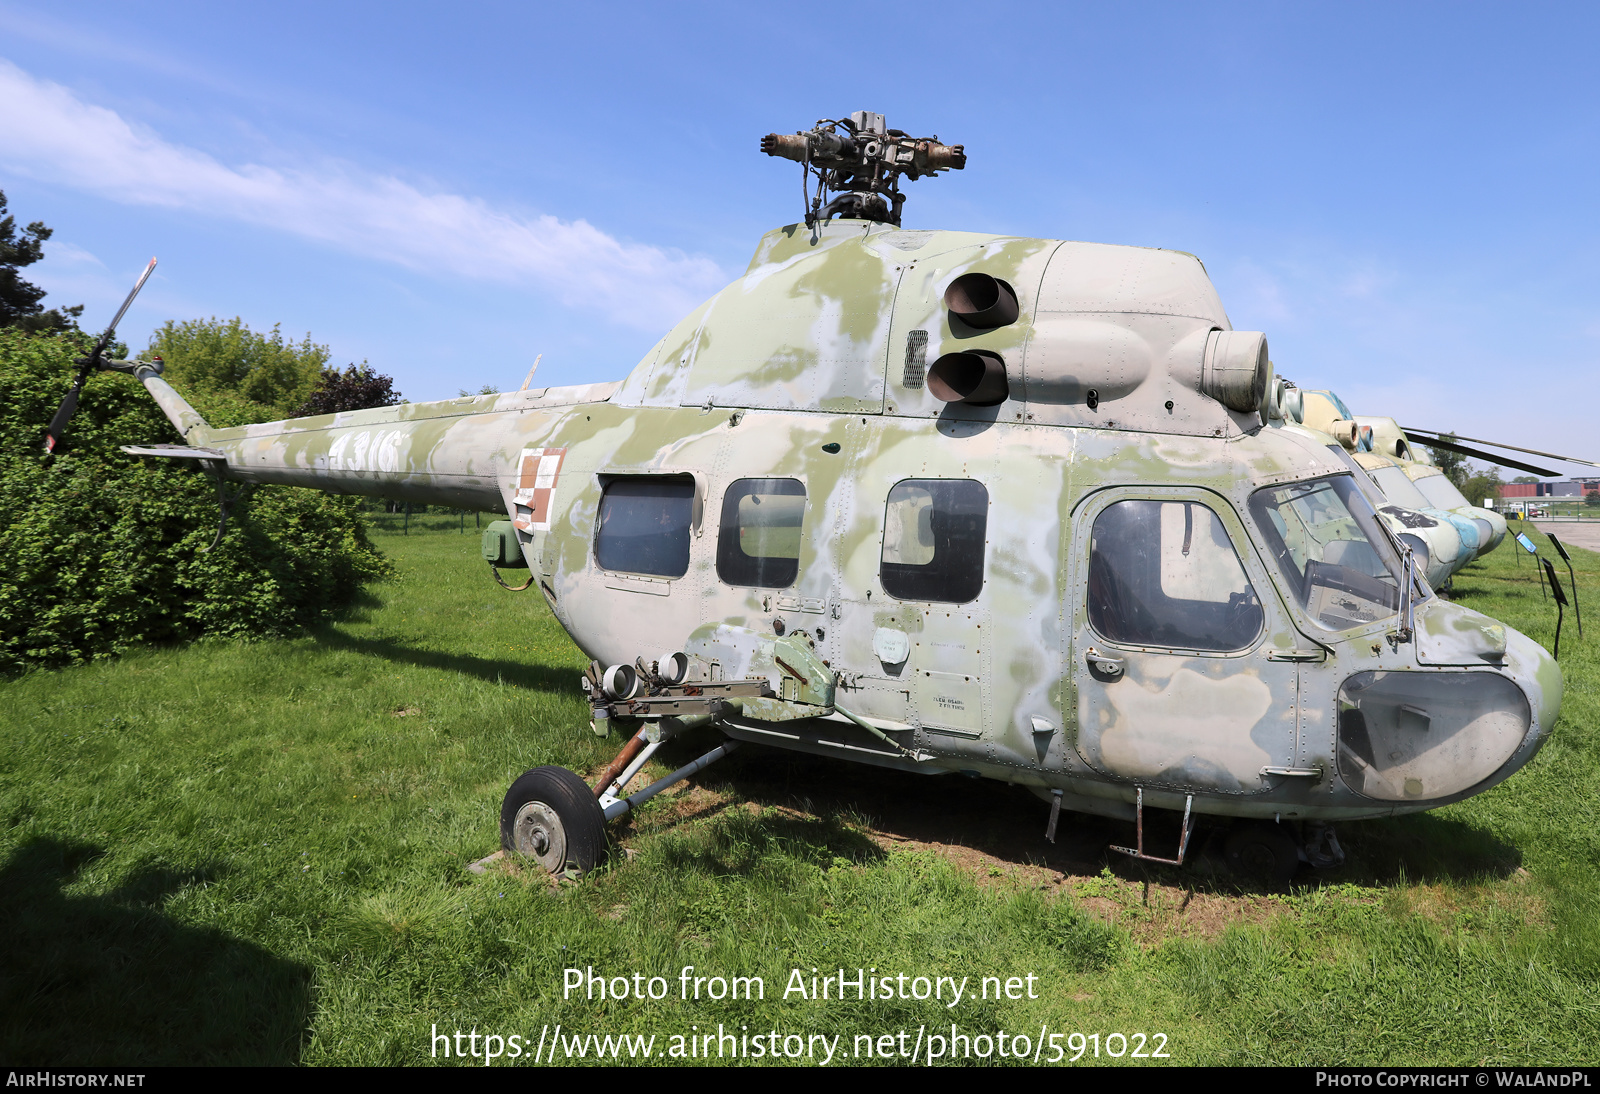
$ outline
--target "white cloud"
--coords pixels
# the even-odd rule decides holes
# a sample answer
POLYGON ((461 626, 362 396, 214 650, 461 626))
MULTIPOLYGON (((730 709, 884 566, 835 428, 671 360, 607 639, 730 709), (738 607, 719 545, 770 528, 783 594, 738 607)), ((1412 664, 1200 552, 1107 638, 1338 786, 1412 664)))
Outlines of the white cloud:
POLYGON ((54 240, 48 246, 48 258, 53 264, 71 266, 90 265, 105 269, 105 263, 93 253, 68 241, 54 240))
POLYGON ((286 231, 360 255, 434 273, 539 286, 566 305, 599 310, 614 321, 652 331, 675 322, 728 279, 710 258, 620 241, 583 220, 563 221, 551 216, 524 216, 492 208, 480 199, 445 193, 427 193, 404 181, 343 164, 305 168, 224 165, 201 151, 174 144, 104 108, 83 102, 65 87, 37 79, 5 60, 0 60, 0 162, 12 171, 68 185, 121 202, 182 209, 286 231))

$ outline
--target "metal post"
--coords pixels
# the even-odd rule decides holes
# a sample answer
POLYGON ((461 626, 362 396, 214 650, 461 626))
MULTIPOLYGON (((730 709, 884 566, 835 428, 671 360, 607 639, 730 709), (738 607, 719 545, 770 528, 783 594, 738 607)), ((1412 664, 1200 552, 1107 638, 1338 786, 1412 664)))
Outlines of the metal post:
POLYGON ((1525 532, 1519 532, 1516 537, 1517 543, 1525 550, 1533 556, 1535 569, 1539 574, 1542 598, 1548 600, 1548 595, 1545 591, 1544 578, 1536 547, 1525 532))
POLYGON ((1569 578, 1572 590, 1572 601, 1575 611, 1580 638, 1583 634, 1581 620, 1581 609, 1579 605, 1576 589, 1575 577, 1569 555, 1564 546, 1554 534, 1547 533, 1547 538, 1556 549, 1562 558, 1569 572, 1569 578))
POLYGON ((1553 566, 1548 559, 1541 559, 1544 569, 1548 570, 1551 587, 1558 606, 1558 622, 1554 642, 1553 657, 1559 659, 1559 641, 1566 600, 1565 594, 1559 587, 1553 566))

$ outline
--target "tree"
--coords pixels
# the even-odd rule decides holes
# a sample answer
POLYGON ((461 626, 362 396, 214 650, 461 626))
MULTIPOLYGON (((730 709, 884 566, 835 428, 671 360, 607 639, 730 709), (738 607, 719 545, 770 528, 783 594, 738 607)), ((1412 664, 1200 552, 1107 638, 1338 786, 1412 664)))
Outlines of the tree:
MULTIPOLYGON (((1462 454, 1445 449, 1430 446, 1429 451, 1435 465, 1440 468, 1458 489, 1464 489, 1469 476, 1469 470, 1466 459, 1462 454)), ((1452 434, 1446 433, 1440 435, 1440 439, 1454 444, 1457 438, 1452 434)))
POLYGON ((1467 469, 1473 472, 1458 487, 1472 506, 1483 507, 1486 500, 1498 497, 1502 483, 1499 467, 1494 467, 1486 471, 1480 471, 1468 465, 1467 469))
POLYGON ((342 371, 324 366, 317 386, 307 401, 292 411, 293 416, 300 417, 336 413, 401 404, 405 400, 393 387, 392 377, 374 372, 365 361, 359 368, 352 363, 342 371))
POLYGON ((1540 481, 1536 476, 1528 475, 1522 475, 1514 478, 1512 482, 1518 484, 1532 484, 1540 481))
POLYGON ((26 226, 18 237, 14 216, 7 215, 7 201, 4 192, 0 190, 0 328, 15 327, 31 332, 52 332, 78 329, 76 321, 83 311, 82 305, 46 311, 40 302, 46 294, 44 290, 21 278, 19 270, 43 258, 43 245, 54 232, 38 220, 26 226))
POLYGON ((224 322, 214 318, 177 323, 168 320, 152 336, 148 351, 165 359, 167 380, 184 393, 213 425, 233 425, 288 417, 311 397, 321 378, 330 353, 327 346, 313 343, 308 333, 299 344, 285 341, 277 324, 269 335, 252 332, 239 317, 224 322))
POLYGON ((1600 507, 1600 490, 1585 491, 1584 500, 1584 505, 1592 507, 1600 507))

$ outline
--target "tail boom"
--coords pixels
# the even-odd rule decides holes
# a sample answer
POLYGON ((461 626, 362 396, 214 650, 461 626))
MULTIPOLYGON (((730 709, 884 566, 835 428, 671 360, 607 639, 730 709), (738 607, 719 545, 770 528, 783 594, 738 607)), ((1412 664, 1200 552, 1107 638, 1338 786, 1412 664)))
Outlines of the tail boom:
POLYGON ((334 493, 379 496, 418 503, 490 511, 508 509, 522 449, 550 434, 574 407, 607 400, 619 385, 615 383, 545 389, 379 408, 227 428, 213 428, 175 391, 148 368, 138 375, 186 442, 218 452, 226 461, 222 476, 233 481, 308 487, 334 493))

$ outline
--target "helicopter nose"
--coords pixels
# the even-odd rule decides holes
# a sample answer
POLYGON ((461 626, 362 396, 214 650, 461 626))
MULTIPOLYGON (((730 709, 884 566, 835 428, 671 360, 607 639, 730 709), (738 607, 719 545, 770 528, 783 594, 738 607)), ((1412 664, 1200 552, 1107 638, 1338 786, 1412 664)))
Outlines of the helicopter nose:
POLYGON ((1477 558, 1483 543, 1479 527, 1469 519, 1455 514, 1448 514, 1448 518, 1457 531, 1461 538, 1464 551, 1469 558, 1477 558))
POLYGON ((1530 728, 1531 748, 1517 765, 1531 758, 1552 730, 1559 717, 1564 691, 1563 674, 1555 658, 1538 643, 1517 631, 1507 628, 1507 644, 1506 667, 1527 695, 1532 712, 1532 724, 1530 728))
POLYGON ((1366 671, 1349 676, 1340 687, 1338 706, 1339 770, 1346 784, 1364 797, 1426 809, 1478 793, 1500 782, 1531 759, 1548 736, 1559 714, 1562 692, 1561 671, 1552 657, 1532 640, 1507 628, 1501 664, 1491 668, 1480 659, 1476 668, 1455 660, 1462 670, 1366 671))

